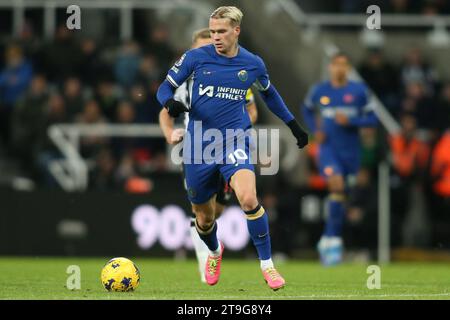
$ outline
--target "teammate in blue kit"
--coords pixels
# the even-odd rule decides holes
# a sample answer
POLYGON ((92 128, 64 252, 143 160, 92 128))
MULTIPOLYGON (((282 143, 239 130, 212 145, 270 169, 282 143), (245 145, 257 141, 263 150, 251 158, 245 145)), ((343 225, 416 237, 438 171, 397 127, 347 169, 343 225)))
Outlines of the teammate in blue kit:
POLYGON ((342 231, 345 213, 345 201, 346 195, 351 187, 360 166, 360 151, 359 128, 364 127, 376 126, 377 120, 372 108, 373 104, 369 102, 368 90, 364 83, 349 80, 348 76, 350 69, 350 64, 348 56, 342 53, 337 53, 332 58, 329 66, 330 80, 318 84, 312 87, 305 100, 302 108, 304 119, 319 145, 319 167, 321 174, 326 177, 329 191, 328 206, 328 216, 323 234, 318 244, 318 249, 322 263, 326 265, 334 265, 342 262, 343 248, 342 231))
POLYGON ((183 141, 183 160, 189 199, 196 217, 196 227, 200 237, 210 250, 205 269, 205 280, 210 285, 215 285, 219 281, 223 249, 223 244, 217 240, 217 225, 215 219, 215 198, 218 191, 221 174, 234 190, 241 207, 246 214, 249 233, 258 253, 264 279, 271 288, 276 290, 284 286, 285 281, 274 267, 271 257, 271 248, 268 219, 263 207, 258 203, 254 169, 250 156, 248 139, 242 133, 230 140, 227 134, 230 130, 243 132, 251 127, 250 119, 245 109, 245 95, 253 83, 260 91, 263 99, 271 111, 287 124, 296 138, 298 147, 302 148, 308 143, 308 136, 295 119, 270 81, 263 60, 237 44, 243 13, 237 7, 219 7, 210 16, 209 27, 214 44, 187 51, 169 71, 165 81, 161 85, 157 94, 158 100, 173 118, 184 112, 189 111, 189 121, 186 135, 183 141), (173 98, 175 89, 189 78, 190 104, 185 105, 173 98), (212 139, 204 138, 212 132, 222 134, 221 138, 212 139))

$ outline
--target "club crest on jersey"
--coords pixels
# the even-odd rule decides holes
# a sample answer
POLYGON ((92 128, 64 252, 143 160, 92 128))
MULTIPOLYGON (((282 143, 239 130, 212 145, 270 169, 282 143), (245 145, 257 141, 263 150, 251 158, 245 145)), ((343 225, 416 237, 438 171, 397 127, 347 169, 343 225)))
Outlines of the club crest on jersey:
POLYGON ((238 77, 241 81, 245 82, 248 78, 248 74, 246 70, 242 70, 238 72, 238 77))
POLYGON ((188 188, 188 193, 190 197, 196 197, 197 193, 195 189, 192 188, 188 188))
POLYGON ((346 103, 352 103, 354 99, 353 95, 349 94, 345 94, 343 98, 343 101, 346 103))
POLYGON ((323 105, 328 105, 330 102, 330 98, 327 96, 322 96, 320 99, 320 103, 323 105))

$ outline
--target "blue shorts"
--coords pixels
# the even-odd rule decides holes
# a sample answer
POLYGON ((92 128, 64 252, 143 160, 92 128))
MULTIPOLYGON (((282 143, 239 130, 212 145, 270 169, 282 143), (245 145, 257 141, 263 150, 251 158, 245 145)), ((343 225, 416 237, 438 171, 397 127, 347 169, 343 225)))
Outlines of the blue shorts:
POLYGON ((321 175, 327 178, 333 175, 341 175, 345 178, 349 176, 353 176, 357 174, 359 170, 360 166, 360 160, 359 149, 354 151, 346 150, 343 152, 339 152, 330 146, 326 144, 320 145, 318 158, 319 162, 319 167, 321 175))
POLYGON ((205 163, 197 164, 184 164, 184 169, 186 181, 187 193, 189 201, 194 204, 201 204, 206 202, 223 187, 223 182, 220 175, 222 175, 226 183, 229 183, 231 178, 238 170, 245 169, 254 171, 254 167, 251 161, 251 157, 247 143, 245 153, 247 157, 244 159, 242 150, 238 151, 235 158, 241 158, 233 163, 231 162, 230 158, 224 159, 222 164, 216 163, 209 164, 205 163))

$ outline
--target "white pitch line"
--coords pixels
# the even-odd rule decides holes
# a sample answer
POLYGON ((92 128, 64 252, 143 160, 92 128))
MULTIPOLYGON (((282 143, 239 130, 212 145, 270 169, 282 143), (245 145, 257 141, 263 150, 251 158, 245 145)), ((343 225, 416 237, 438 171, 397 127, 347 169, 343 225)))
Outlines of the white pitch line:
MULTIPOLYGON (((439 293, 435 294, 391 294, 369 295, 359 295, 355 294, 347 295, 311 295, 289 296, 259 296, 255 298, 262 299, 284 299, 282 298, 291 299, 308 298, 312 299, 316 298, 367 298, 400 297, 433 297, 446 296, 450 296, 450 293, 439 293)), ((225 296, 224 299, 237 299, 242 298, 242 296, 225 296)))

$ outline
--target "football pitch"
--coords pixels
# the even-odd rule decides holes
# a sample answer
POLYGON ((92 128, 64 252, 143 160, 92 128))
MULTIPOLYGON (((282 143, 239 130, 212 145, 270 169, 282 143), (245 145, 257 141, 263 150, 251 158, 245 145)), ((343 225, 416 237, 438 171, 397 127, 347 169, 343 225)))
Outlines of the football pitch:
POLYGON ((286 300, 319 299, 450 299, 450 265, 446 263, 395 263, 381 267, 381 289, 367 289, 367 280, 372 275, 367 273, 368 264, 344 264, 337 267, 326 268, 313 261, 290 261, 278 264, 278 269, 285 278, 287 283, 286 287, 278 291, 274 292, 267 287, 263 280, 257 261, 225 259, 222 264, 222 274, 219 283, 215 287, 210 287, 200 282, 195 260, 176 261, 171 259, 155 259, 131 258, 141 270, 141 282, 136 291, 123 293, 107 292, 100 283, 100 273, 103 266, 110 258, 14 258, 0 257, 0 275, 0 299, 157 299, 174 299, 178 300, 197 299, 205 300, 214 299, 234 299, 264 300, 279 299, 286 300), (67 279, 72 275, 65 272, 70 265, 80 266, 81 276, 81 290, 67 290, 66 285, 67 279))

